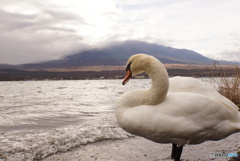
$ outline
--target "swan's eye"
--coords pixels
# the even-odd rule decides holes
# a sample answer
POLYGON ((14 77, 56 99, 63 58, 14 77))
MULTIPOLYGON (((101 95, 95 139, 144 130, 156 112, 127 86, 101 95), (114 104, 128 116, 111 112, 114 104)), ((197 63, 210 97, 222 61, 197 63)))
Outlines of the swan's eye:
POLYGON ((131 62, 127 65, 126 70, 127 72, 128 70, 131 71, 130 67, 131 63, 131 62))

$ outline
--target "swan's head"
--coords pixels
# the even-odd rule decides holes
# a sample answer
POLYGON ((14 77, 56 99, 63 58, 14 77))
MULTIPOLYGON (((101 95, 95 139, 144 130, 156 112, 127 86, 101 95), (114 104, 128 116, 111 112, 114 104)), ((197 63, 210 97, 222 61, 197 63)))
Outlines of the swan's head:
POLYGON ((157 59, 149 55, 143 54, 138 54, 131 56, 128 61, 127 64, 127 65, 126 69, 127 73, 122 83, 124 85, 134 76, 141 73, 146 72, 147 68, 148 69, 152 59, 153 60, 157 59))

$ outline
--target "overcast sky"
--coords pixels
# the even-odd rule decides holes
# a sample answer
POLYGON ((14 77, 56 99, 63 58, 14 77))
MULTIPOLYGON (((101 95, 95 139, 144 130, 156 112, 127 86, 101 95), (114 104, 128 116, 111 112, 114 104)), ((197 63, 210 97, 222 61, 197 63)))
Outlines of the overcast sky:
POLYGON ((0 63, 16 64, 33 62, 57 59, 83 49, 116 40, 137 40, 169 46, 177 48, 183 48, 193 50, 210 58, 236 61, 240 61, 240 0, 43 0, 0 0, 0 63))

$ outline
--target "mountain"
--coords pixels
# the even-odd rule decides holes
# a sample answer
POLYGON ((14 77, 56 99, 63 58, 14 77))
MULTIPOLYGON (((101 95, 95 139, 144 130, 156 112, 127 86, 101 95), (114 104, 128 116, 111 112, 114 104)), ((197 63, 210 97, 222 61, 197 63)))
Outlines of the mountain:
POLYGON ((127 40, 129 41, 114 42, 106 46, 99 48, 94 48, 83 51, 73 55, 67 56, 60 60, 50 61, 42 63, 34 64, 27 64, 21 65, 21 68, 71 68, 82 66, 93 66, 124 65, 127 61, 130 56, 137 53, 144 53, 152 55, 158 58, 162 63, 175 64, 210 64, 214 61, 196 52, 190 50, 184 49, 178 49, 170 47, 138 41, 133 41, 127 40))
POLYGON ((15 69, 17 67, 15 65, 5 64, 0 64, 0 69, 15 69))

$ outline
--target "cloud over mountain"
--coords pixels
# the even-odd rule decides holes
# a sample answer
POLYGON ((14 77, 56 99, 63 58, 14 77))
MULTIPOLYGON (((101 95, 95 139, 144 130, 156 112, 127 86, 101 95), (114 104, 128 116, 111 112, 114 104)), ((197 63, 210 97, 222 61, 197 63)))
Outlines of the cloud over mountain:
POLYGON ((193 50, 212 58, 227 59, 232 60, 233 58, 239 60, 240 50, 239 45, 240 33, 239 35, 240 22, 239 1, 216 1, 179 1, 175 0, 171 1, 164 1, 154 0, 150 1, 142 0, 138 1, 132 0, 127 1, 103 0, 99 1, 91 0, 86 1, 66 0, 47 0, 43 1, 23 0, 1 0, 0 5, 0 63, 6 63, 15 64, 57 59, 89 47, 99 46, 103 43, 119 40, 137 40, 180 48, 184 48, 193 50), (230 54, 234 56, 226 56, 230 54))

